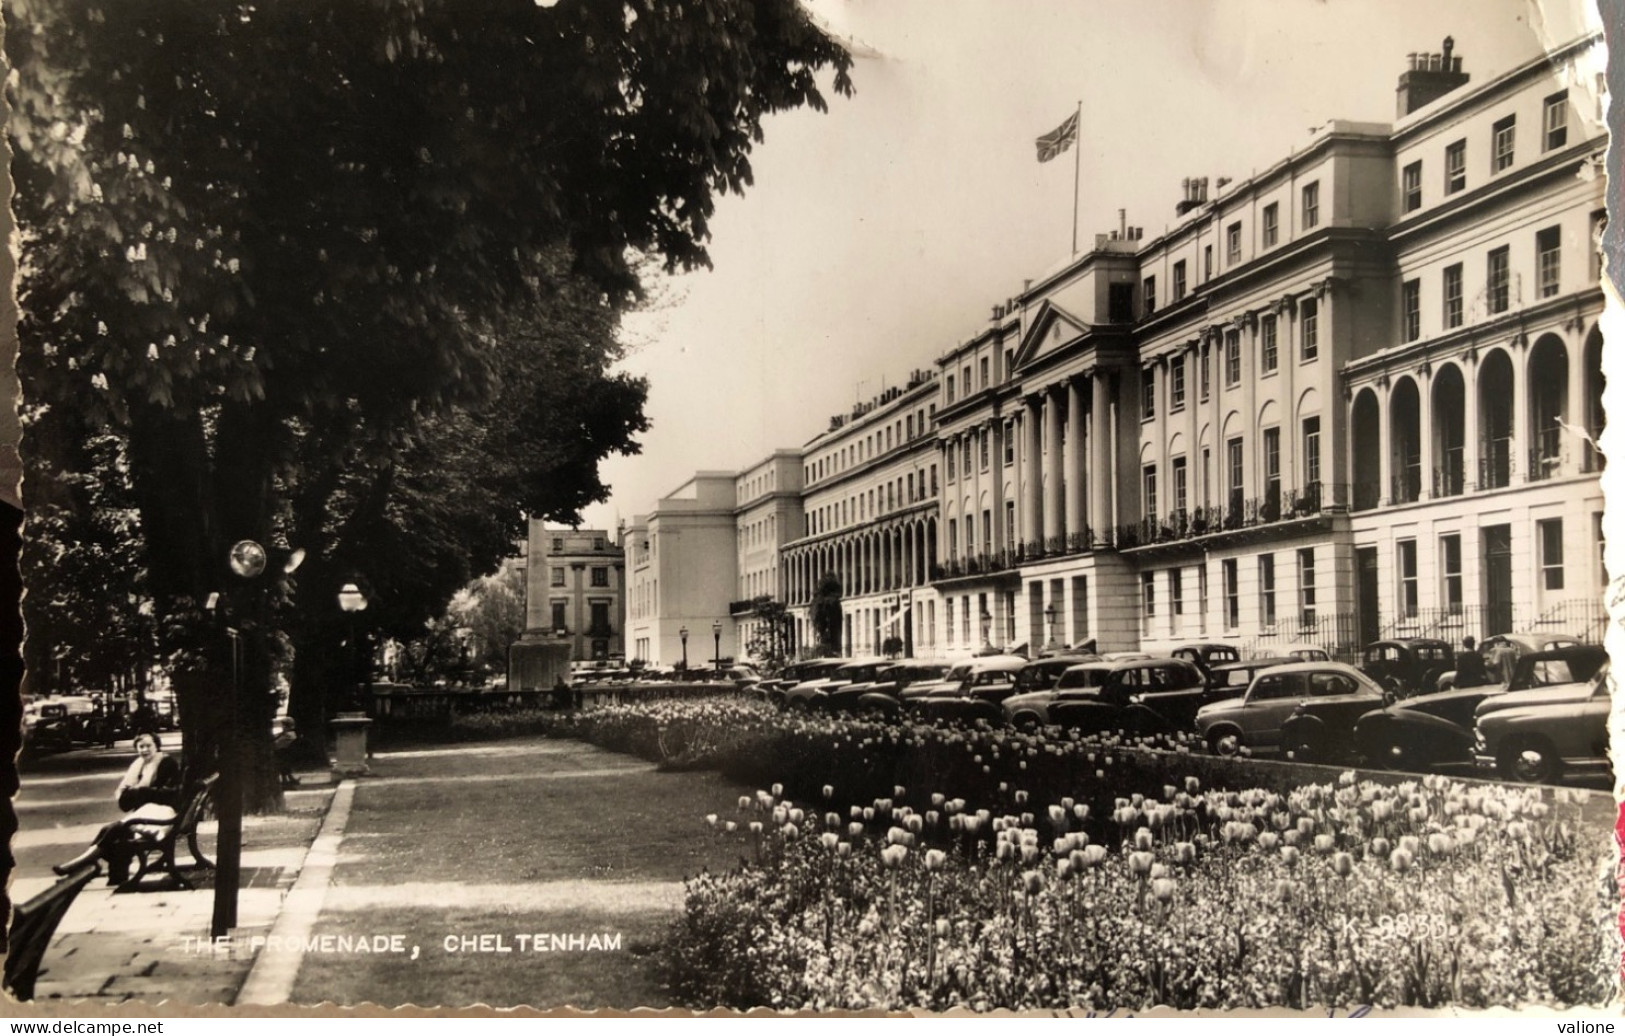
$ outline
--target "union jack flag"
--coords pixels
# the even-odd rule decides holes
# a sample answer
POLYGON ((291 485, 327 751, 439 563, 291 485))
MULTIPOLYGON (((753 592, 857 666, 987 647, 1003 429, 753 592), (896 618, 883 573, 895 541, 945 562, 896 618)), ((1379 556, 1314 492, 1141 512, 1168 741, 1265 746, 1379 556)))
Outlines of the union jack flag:
POLYGON ((1076 111, 1054 130, 1036 138, 1037 158, 1040 163, 1047 162, 1068 150, 1077 141, 1078 121, 1078 113, 1076 111))

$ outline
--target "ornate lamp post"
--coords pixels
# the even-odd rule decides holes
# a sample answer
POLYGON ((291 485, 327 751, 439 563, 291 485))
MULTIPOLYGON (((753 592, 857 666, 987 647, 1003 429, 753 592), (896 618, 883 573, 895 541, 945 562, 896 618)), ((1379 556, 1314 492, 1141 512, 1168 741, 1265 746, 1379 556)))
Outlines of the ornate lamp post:
POLYGON ((1048 626, 1048 646, 1052 647, 1056 644, 1055 635, 1055 624, 1057 616, 1057 610, 1052 601, 1044 610, 1048 626))
POLYGON ((344 584, 336 596, 341 611, 349 617, 351 657, 351 674, 356 686, 352 693, 352 700, 362 701, 361 686, 364 680, 359 641, 359 629, 360 613, 367 609, 369 602, 365 594, 354 582, 344 584))
POLYGON ((722 628, 720 621, 713 621, 712 628, 714 640, 714 670, 719 673, 721 672, 720 659, 720 636, 722 628))
MULTIPOLYGON (((229 698, 223 710, 217 762, 219 775, 216 787, 218 820, 217 853, 210 933, 215 938, 227 935, 237 924, 242 836, 244 747, 240 734, 239 716, 241 693, 241 629, 226 627, 231 641, 231 688, 229 698)), ((233 574, 242 580, 254 580, 263 574, 267 561, 266 549, 254 540, 242 540, 232 545, 228 557, 228 565, 233 574)))
POLYGON ((360 642, 360 615, 370 604, 365 594, 354 582, 343 585, 337 595, 337 602, 342 612, 349 616, 351 653, 351 675, 355 682, 350 694, 349 707, 332 720, 335 736, 335 772, 341 776, 361 775, 371 773, 366 761, 366 737, 371 721, 365 714, 367 693, 370 688, 371 657, 363 652, 360 642))
POLYGON ((688 629, 685 625, 680 627, 679 634, 682 647, 682 671, 686 674, 688 666, 687 657, 687 645, 689 633, 688 629))

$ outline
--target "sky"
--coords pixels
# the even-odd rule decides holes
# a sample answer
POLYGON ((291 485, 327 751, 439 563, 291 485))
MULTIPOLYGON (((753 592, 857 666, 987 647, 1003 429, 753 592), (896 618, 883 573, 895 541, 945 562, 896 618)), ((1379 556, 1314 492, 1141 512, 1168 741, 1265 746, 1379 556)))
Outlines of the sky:
POLYGON ((1437 52, 1448 34, 1473 84, 1481 83, 1589 30, 1596 16, 1583 0, 980 0, 807 0, 830 30, 856 40, 855 95, 844 99, 826 89, 829 112, 796 111, 770 117, 752 162, 756 182, 744 195, 720 198, 711 224, 713 269, 671 278, 659 287, 657 305, 626 322, 631 351, 620 367, 650 382, 641 455, 606 459, 600 470, 613 496, 582 513, 586 527, 611 529, 646 512, 697 470, 740 470, 779 448, 797 448, 827 428, 829 417, 900 382, 985 326, 993 306, 1071 258, 1075 154, 1038 164, 1034 141, 1082 106, 1076 171, 1079 245, 1118 226, 1118 209, 1151 240, 1172 223, 1183 177, 1243 178, 1284 158, 1330 118, 1392 123, 1397 80, 1410 52, 1437 52))

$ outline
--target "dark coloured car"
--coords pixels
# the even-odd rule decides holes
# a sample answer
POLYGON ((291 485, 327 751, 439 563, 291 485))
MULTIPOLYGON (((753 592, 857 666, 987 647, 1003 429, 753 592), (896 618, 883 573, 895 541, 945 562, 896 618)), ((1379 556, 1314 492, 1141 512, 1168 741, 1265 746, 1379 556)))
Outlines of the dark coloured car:
POLYGON ((1475 760, 1480 768, 1492 769, 1507 779, 1533 783, 1554 783, 1567 776, 1608 775, 1611 771, 1608 723, 1612 704, 1612 683, 1606 662, 1588 681, 1533 688, 1494 696, 1479 704, 1476 714, 1475 760))
POLYGON ((946 662, 924 662, 912 660, 904 660, 879 669, 870 683, 856 683, 832 690, 823 703, 830 711, 849 712, 875 710, 889 712, 895 711, 902 694, 908 687, 922 682, 941 680, 950 668, 946 662))
POLYGON ((1003 715, 999 704, 1015 693, 1018 674, 1031 663, 1016 656, 996 656, 978 659, 952 667, 944 680, 935 685, 917 685, 904 695, 904 702, 923 718, 961 721, 987 720, 996 721, 1003 715))
POLYGON ((1169 652, 1169 657, 1191 662, 1206 675, 1216 666, 1241 661, 1240 651, 1234 644, 1219 642, 1184 643, 1169 652))
POLYGON ((1362 715, 1351 731, 1355 750, 1372 765, 1405 770, 1426 770, 1443 766, 1473 764, 1475 714, 1480 704, 1500 693, 1588 681, 1607 660, 1606 649, 1588 644, 1531 653, 1519 659, 1512 683, 1460 688, 1414 697, 1362 715))
POLYGON ((1455 669, 1455 655, 1451 643, 1434 638, 1405 638, 1375 641, 1363 650, 1360 669, 1386 690, 1391 698, 1398 699, 1436 691, 1439 678, 1455 669))
POLYGON ((1061 686, 1048 706, 1049 722, 1066 728, 1095 732, 1119 730, 1139 735, 1192 728, 1197 709, 1215 699, 1208 697, 1206 678, 1193 662, 1174 658, 1154 658, 1115 665, 1098 686, 1073 688, 1061 686))
POLYGON ((752 689, 752 693, 765 700, 778 705, 784 704, 785 692, 792 687, 807 680, 823 677, 850 660, 842 658, 824 658, 796 662, 786 666, 772 679, 763 680, 752 689))

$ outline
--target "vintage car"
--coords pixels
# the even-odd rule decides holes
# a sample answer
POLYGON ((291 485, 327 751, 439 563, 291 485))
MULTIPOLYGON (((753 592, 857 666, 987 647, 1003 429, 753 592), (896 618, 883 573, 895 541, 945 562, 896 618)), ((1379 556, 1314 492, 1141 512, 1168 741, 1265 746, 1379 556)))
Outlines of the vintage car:
POLYGON ((878 669, 872 680, 866 683, 855 683, 831 690, 821 703, 829 711, 848 712, 879 711, 889 713, 897 711, 903 691, 914 684, 942 680, 949 668, 948 663, 901 659, 878 669))
POLYGON ((1391 700, 1436 691, 1438 678, 1456 667, 1453 647, 1442 639, 1416 637, 1376 641, 1366 646, 1362 654, 1361 670, 1388 692, 1391 700))
POLYGON ((751 691, 753 695, 774 704, 783 705, 785 693, 788 689, 807 680, 820 678, 851 660, 843 658, 822 658, 795 662, 784 667, 775 678, 761 680, 751 691))
POLYGON ((887 660, 877 658, 848 659, 840 664, 809 674, 808 678, 783 690, 782 698, 786 707, 798 709, 818 706, 823 698, 836 689, 858 683, 869 683, 873 681, 878 670, 890 664, 887 660))
POLYGON ((903 700, 916 714, 928 719, 967 721, 978 719, 997 720, 1003 715, 999 704, 1016 692, 1018 674, 1032 663, 1018 656, 993 656, 980 658, 953 667, 942 682, 914 686, 903 692, 903 700))
POLYGON ((1182 644, 1168 653, 1169 657, 1184 660, 1192 663, 1206 675, 1216 665, 1239 661, 1241 657, 1239 649, 1233 644, 1220 642, 1216 643, 1203 642, 1182 644))
POLYGON ((1239 697, 1244 694, 1258 673, 1275 666, 1292 664, 1305 660, 1284 655, 1249 659, 1216 665, 1206 674, 1208 687, 1214 693, 1213 701, 1229 697, 1239 697))
POLYGON ((1316 699, 1328 704, 1336 702, 1368 711, 1384 703, 1383 689, 1368 676, 1351 666, 1333 662, 1283 664, 1259 672, 1242 698, 1232 698, 1203 706, 1196 714, 1195 727, 1215 754, 1234 755, 1243 747, 1262 754, 1281 750, 1283 726, 1302 701, 1316 699))
MULTIPOLYGON (((1557 631, 1529 631, 1500 634, 1486 638, 1476 647, 1484 659, 1490 685, 1507 683, 1504 673, 1495 671, 1494 661, 1500 653, 1503 645, 1511 649, 1510 664, 1515 667, 1517 661, 1527 654, 1579 645, 1585 642, 1566 633, 1557 631)), ((1439 676, 1438 689, 1443 690, 1456 685, 1456 674, 1454 669, 1439 676)))
POLYGON ((1506 779, 1534 783, 1553 783, 1568 775, 1610 773, 1608 721, 1612 702, 1609 668, 1606 662, 1586 681, 1514 691, 1492 696, 1479 704, 1476 711, 1475 762, 1481 769, 1493 770, 1506 779))
POLYGON ((1475 714, 1480 704, 1496 694, 1588 681, 1608 658, 1605 649, 1597 646, 1579 645, 1530 653, 1520 658, 1511 684, 1495 684, 1446 690, 1413 697, 1364 714, 1355 723, 1352 732, 1353 749, 1372 765, 1404 770, 1421 770, 1473 763, 1475 714))
POLYGON ((1093 733, 1115 730, 1133 734, 1147 734, 1189 729, 1199 708, 1209 702, 1206 678, 1194 662, 1178 658, 1154 658, 1115 664, 1097 686, 1058 689, 1055 697, 1048 705, 1049 722, 1064 727, 1093 733))

